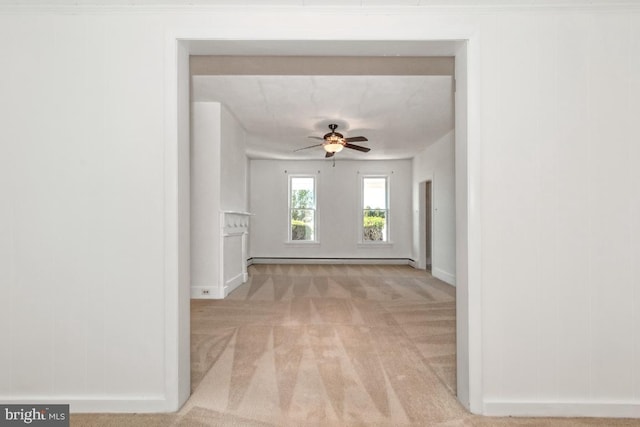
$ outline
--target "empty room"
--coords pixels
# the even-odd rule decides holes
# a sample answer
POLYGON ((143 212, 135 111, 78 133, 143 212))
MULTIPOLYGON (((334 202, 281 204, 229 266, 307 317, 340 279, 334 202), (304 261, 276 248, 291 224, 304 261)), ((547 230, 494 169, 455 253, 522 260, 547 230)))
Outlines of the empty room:
POLYGON ((454 56, 427 56, 431 52, 455 52, 456 43, 448 43, 290 42, 286 43, 245 43, 242 56, 191 56, 191 251, 192 341, 192 395, 183 412, 200 411, 200 417, 268 423, 386 424, 433 423, 459 417, 463 408, 456 403, 455 304, 454 56), (426 201, 418 194, 427 178, 434 188, 433 250, 427 251, 426 201), (247 52, 261 52, 267 45, 270 51, 313 52, 315 56, 247 56, 247 52), (384 56, 398 51, 421 52, 421 56, 384 56), (433 253, 432 274, 427 273, 427 252, 433 253), (361 56, 346 56, 350 50, 361 56), (339 51, 343 56, 326 56, 339 51))

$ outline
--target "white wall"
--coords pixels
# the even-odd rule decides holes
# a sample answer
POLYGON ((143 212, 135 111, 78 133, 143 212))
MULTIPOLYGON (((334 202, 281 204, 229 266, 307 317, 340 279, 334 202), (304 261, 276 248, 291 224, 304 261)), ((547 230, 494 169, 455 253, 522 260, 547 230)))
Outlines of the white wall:
POLYGON ((637 115, 640 107, 640 17, 637 6, 611 6, 547 7, 366 8, 324 7, 320 15, 313 7, 266 9, 241 8, 135 9, 80 7, 61 10, 3 7, 0 17, 0 45, 5 66, 0 67, 0 114, 3 134, 0 140, 0 185, 4 195, 0 217, 0 335, 13 344, 0 348, 0 401, 35 399, 72 403, 72 410, 171 410, 169 395, 178 379, 164 351, 172 345, 166 326, 178 323, 165 309, 175 303, 165 291, 174 278, 164 275, 171 243, 165 239, 172 182, 166 180, 165 161, 173 158, 165 143, 166 98, 167 41, 186 28, 220 39, 423 40, 447 36, 471 39, 470 114, 470 150, 480 156, 469 159, 476 188, 470 188, 472 221, 480 220, 482 252, 472 291, 482 293, 482 333, 474 336, 482 345, 481 411, 497 414, 560 414, 640 416, 640 349, 638 263, 640 248, 640 178, 637 115))
POLYGON ((245 132, 238 120, 229 112, 228 108, 222 106, 220 118, 221 124, 221 144, 219 157, 224 160, 220 163, 221 169, 220 179, 221 191, 220 197, 221 209, 227 211, 233 211, 246 212, 248 208, 248 160, 245 153, 246 143, 246 137, 245 132))
POLYGON ((192 102, 191 172, 191 297, 207 296, 219 298, 223 296, 224 285, 221 274, 221 243, 222 235, 220 217, 221 211, 247 211, 247 160, 245 154, 245 132, 233 115, 221 103, 211 102, 192 102))
POLYGON ((640 13, 632 12, 502 14, 482 24, 482 153, 483 309, 484 389, 485 411, 492 413, 578 413, 591 415, 613 413, 640 417, 640 304, 638 258, 640 251, 640 179, 637 113, 640 109, 640 13))
POLYGON ((191 281, 192 293, 201 294, 204 289, 210 292, 218 285, 220 269, 220 243, 221 233, 219 217, 221 209, 221 195, 222 191, 221 178, 221 113, 222 109, 221 104, 213 102, 193 102, 191 110, 192 123, 191 142, 191 281))
POLYGON ((0 254, 0 336, 7 340, 0 347, 0 400, 6 402, 30 400, 71 403, 73 410, 168 410, 172 405, 165 387, 165 210, 164 127, 163 118, 164 88, 162 24, 153 18, 8 13, 0 15, 0 47, 5 56, 0 74, 0 114, 3 132, 0 142, 0 171, 2 184, 0 254))
POLYGON ((334 168, 332 160, 304 161, 250 160, 250 210, 255 214, 251 219, 250 255, 254 257, 317 258, 396 258, 411 259, 411 160, 391 161, 336 161, 334 168), (361 174, 388 174, 390 181, 389 202, 390 244, 376 245, 359 245, 360 178, 361 174), (288 231, 288 174, 317 174, 317 209, 318 245, 303 243, 287 243, 288 231))
POLYGON ((418 154, 413 160, 413 198, 414 210, 413 225, 414 229, 413 238, 413 252, 415 261, 421 260, 419 265, 423 268, 422 261, 425 252, 424 243, 424 225, 425 217, 419 213, 424 210, 424 195, 420 195, 420 184, 428 180, 432 182, 432 275, 450 284, 455 285, 456 266, 455 223, 455 176, 454 133, 450 132, 418 154))

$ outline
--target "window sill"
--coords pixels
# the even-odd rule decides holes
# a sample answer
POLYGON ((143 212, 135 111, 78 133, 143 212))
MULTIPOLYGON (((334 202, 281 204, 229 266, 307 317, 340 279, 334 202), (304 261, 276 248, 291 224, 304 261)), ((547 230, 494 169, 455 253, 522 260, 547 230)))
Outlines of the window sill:
POLYGON ((287 246, 299 247, 320 246, 320 242, 318 241, 286 241, 283 243, 287 246))
POLYGON ((393 247, 393 242, 378 242, 373 241, 369 242, 359 242, 357 245, 358 248, 386 248, 393 247))

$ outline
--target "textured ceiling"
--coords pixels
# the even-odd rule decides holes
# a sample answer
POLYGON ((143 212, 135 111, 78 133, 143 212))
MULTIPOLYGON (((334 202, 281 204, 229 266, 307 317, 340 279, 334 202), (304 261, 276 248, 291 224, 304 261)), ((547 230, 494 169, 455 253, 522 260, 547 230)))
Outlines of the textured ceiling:
POLYGON ((320 41, 232 42, 201 41, 192 43, 191 50, 202 53, 190 57, 190 70, 192 77, 192 101, 219 101, 235 116, 248 133, 248 155, 253 158, 314 159, 324 157, 322 146, 302 151, 293 151, 320 142, 307 137, 323 135, 329 131, 328 124, 335 123, 339 125, 338 131, 347 137, 364 136, 370 140, 359 144, 371 148, 369 153, 345 149, 335 157, 342 159, 364 159, 369 160, 410 158, 454 129, 453 83, 454 65, 453 55, 458 45, 453 42, 320 41))
POLYGON ((371 148, 369 154, 345 149, 335 157, 345 159, 364 159, 369 160, 410 158, 454 129, 453 108, 453 80, 450 76, 233 76, 192 76, 192 101, 219 101, 228 108, 248 133, 248 155, 253 158, 312 159, 322 158, 324 153, 321 147, 295 152, 294 150, 320 142, 307 136, 321 136, 328 132, 328 123, 339 124, 338 130, 346 136, 366 136, 370 141, 358 144, 371 148))

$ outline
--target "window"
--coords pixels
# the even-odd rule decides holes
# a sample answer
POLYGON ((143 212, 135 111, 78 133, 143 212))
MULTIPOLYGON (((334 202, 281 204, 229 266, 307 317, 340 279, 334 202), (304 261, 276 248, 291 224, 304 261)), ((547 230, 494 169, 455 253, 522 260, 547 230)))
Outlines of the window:
POLYGON ((378 177, 363 177, 362 182, 362 206, 363 210, 362 219, 362 242, 388 242, 388 196, 387 177, 378 177))
POLYGON ((290 241, 316 241, 316 198, 315 177, 311 176, 290 176, 289 187, 289 231, 290 241))

